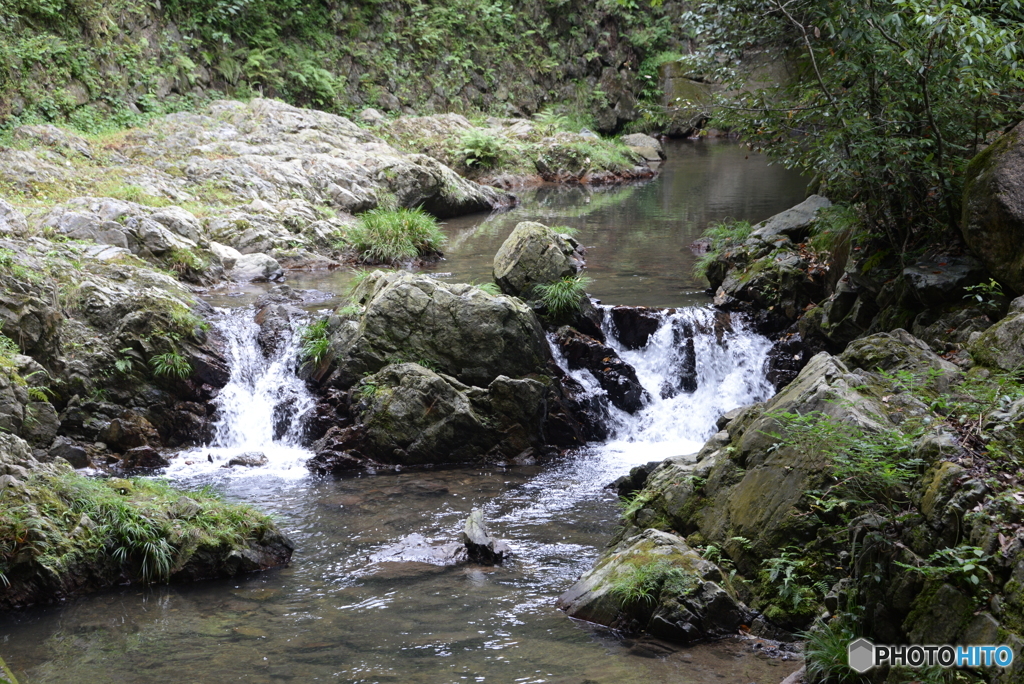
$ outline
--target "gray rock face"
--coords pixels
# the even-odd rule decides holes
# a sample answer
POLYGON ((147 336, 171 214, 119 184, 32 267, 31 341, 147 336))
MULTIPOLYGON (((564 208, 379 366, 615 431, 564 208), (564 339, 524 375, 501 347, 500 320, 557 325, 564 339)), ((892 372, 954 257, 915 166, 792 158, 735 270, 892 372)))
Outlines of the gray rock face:
POLYGON ((831 203, 827 198, 817 195, 812 195, 801 203, 768 219, 757 225, 751 235, 769 243, 780 236, 785 236, 796 242, 800 242, 806 237, 819 209, 830 207, 831 203))
POLYGON ((955 365, 938 356, 921 340, 916 338, 904 330, 898 329, 888 333, 880 333, 853 341, 839 357, 850 369, 858 368, 871 372, 882 371, 890 373, 908 371, 923 378, 933 371, 935 388, 943 391, 960 376, 960 371, 955 365))
POLYGON ((259 253, 243 254, 235 259, 234 266, 226 273, 230 279, 237 282, 259 282, 278 281, 284 278, 284 272, 277 260, 265 254, 259 253))
POLYGON ((721 572, 716 565, 702 558, 680 538, 670 533, 649 529, 621 542, 604 553, 589 571, 558 599, 557 605, 571 617, 630 631, 645 631, 656 637, 684 643, 701 639, 735 633, 741 624, 750 624, 752 613, 728 587, 721 572), (635 585, 639 592, 628 593, 616 591, 616 587, 635 585), (638 568, 645 568, 650 579, 643 585, 638 568))
POLYGON ((962 302, 966 287, 978 284, 984 280, 987 272, 982 264, 971 256, 962 257, 945 257, 921 261, 903 270, 903 276, 910 293, 925 307, 934 307, 962 302))
POLYGON ((487 565, 494 565, 499 564, 511 553, 511 549, 502 541, 491 536, 485 524, 482 510, 475 508, 465 522, 462 537, 469 561, 487 565))
POLYGON ((344 388, 350 387, 361 375, 378 371, 393 359, 412 360, 427 363, 467 384, 485 387, 500 375, 515 378, 544 372, 551 357, 546 337, 534 312, 519 300, 503 296, 493 296, 471 285, 449 284, 416 274, 374 272, 360 286, 353 296, 366 307, 358 320, 345 323, 334 333, 331 350, 336 359, 330 384, 344 388))
POLYGON ((546 385, 531 379, 516 380, 501 376, 493 380, 486 389, 464 385, 453 378, 440 375, 412 362, 389 366, 363 380, 358 394, 366 397, 356 411, 365 436, 360 446, 361 451, 378 462, 408 465, 467 462, 479 462, 485 459, 510 459, 527 450, 541 445, 543 423, 546 412, 546 385))
POLYGON ((1024 294, 1024 242, 1020 239, 1024 232, 1024 126, 1018 124, 1015 128, 1001 137, 970 162, 967 168, 961 228, 965 242, 980 259, 996 279, 1008 285, 1018 294, 1024 294))
POLYGON ((638 133, 622 136, 620 139, 622 143, 631 148, 649 161, 659 161, 665 158, 665 153, 662 145, 657 139, 647 135, 638 133))
POLYGON ((0 197, 0 235, 19 235, 27 229, 27 222, 23 214, 5 200, 0 197))
POLYGON ((523 222, 518 224, 499 249, 494 258, 493 270, 495 281, 504 293, 528 299, 535 296, 535 287, 540 284, 551 284, 565 277, 576 275, 585 265, 584 248, 571 237, 558 234, 544 225, 533 222, 523 222))

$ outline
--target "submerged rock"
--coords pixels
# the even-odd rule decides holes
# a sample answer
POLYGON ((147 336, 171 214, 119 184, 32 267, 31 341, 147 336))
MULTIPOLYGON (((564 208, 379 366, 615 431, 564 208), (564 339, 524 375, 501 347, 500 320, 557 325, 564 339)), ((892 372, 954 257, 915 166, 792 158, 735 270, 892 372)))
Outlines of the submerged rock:
POLYGON ((470 561, 486 565, 493 565, 500 564, 505 558, 511 554, 511 549, 503 542, 490 535, 485 524, 482 510, 474 509, 465 522, 462 537, 468 557, 470 561))
POLYGON ((269 462, 267 456, 262 452, 244 452, 230 458, 226 467, 238 466, 251 467, 265 466, 269 462))

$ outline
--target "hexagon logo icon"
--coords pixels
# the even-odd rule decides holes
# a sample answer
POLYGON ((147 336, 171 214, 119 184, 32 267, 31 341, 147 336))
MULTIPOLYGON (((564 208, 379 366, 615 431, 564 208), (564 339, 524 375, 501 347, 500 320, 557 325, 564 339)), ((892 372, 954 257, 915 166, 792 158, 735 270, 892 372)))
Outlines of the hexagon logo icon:
POLYGON ((875 665, 874 660, 874 644, 866 639, 859 638, 854 641, 850 642, 848 646, 848 663, 851 669, 859 673, 863 673, 869 670, 875 665))

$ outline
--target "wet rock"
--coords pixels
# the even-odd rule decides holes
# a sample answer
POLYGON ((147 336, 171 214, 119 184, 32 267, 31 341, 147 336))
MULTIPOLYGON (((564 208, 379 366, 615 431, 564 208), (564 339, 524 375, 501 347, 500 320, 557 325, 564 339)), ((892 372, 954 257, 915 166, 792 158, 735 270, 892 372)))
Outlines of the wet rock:
POLYGON ((474 509, 465 522, 462 536, 468 558, 470 561, 485 565, 495 565, 500 563, 511 554, 511 549, 503 542, 490 535, 485 524, 482 510, 474 509))
POLYGON ((563 327, 557 332, 556 341, 570 369, 578 369, 585 368, 593 374, 613 405, 629 413, 634 413, 641 409, 649 398, 647 393, 640 383, 632 366, 621 360, 615 351, 594 339, 568 327, 563 327))
POLYGON ((266 455, 262 452, 245 452, 228 459, 227 467, 237 466, 250 467, 257 467, 267 465, 268 459, 266 455))
POLYGON ((265 254, 259 253, 243 254, 235 260, 234 267, 225 273, 232 280, 238 282, 264 282, 281 280, 284 276, 283 270, 277 260, 265 254))
POLYGON ((122 412, 119 417, 112 419, 97 435, 99 440, 105 443, 111 448, 118 451, 125 451, 131 449, 160 443, 160 437, 154 426, 143 416, 130 409, 122 412))
POLYGON ((750 624, 753 614, 728 588, 719 567, 701 557, 676 535, 649 529, 619 543, 604 553, 589 571, 558 599, 557 605, 570 616, 630 632, 644 631, 656 637, 683 643, 736 633, 741 624, 750 624), (649 566, 650 586, 646 586, 646 598, 632 598, 616 591, 616 587, 629 584, 640 566, 649 566))
POLYGON ((120 465, 126 469, 150 469, 166 467, 169 465, 169 461, 160 454, 155 448, 148 446, 140 446, 126 450, 120 465))
POLYGON ((485 387, 500 375, 516 379, 533 373, 544 374, 551 359, 550 350, 539 321, 533 311, 519 300, 504 296, 493 296, 471 285, 449 284, 421 275, 396 272, 374 272, 362 282, 353 297, 366 307, 356 320, 344 321, 332 335, 331 351, 336 357, 330 368, 330 376, 323 384, 346 389, 366 374, 378 371, 393 359, 409 359, 424 363, 467 384, 485 387))
POLYGON ((651 336, 663 325, 663 316, 661 310, 644 307, 615 306, 610 310, 610 314, 616 339, 628 349, 633 350, 641 349, 646 346, 651 336))
POLYGON ((374 562, 390 562, 427 563, 435 565, 451 565, 465 561, 467 556, 466 545, 455 542, 444 544, 432 544, 421 534, 415 533, 407 536, 396 543, 373 554, 369 559, 374 562))
POLYGON ((499 249, 494 258, 493 275, 502 292, 525 299, 535 299, 539 297, 535 290, 537 285, 547 285, 579 273, 585 265, 584 248, 572 237, 559 234, 546 226, 533 222, 523 222, 518 224, 499 249))
POLYGON ((779 338, 772 346, 768 353, 768 357, 766 361, 766 379, 770 382, 779 390, 796 378, 799 373, 811 358, 812 354, 798 333, 779 338))
POLYGON ((661 144, 657 139, 645 134, 637 133, 621 136, 620 141, 625 145, 632 148, 649 161, 659 161, 666 158, 664 150, 661 144))
POLYGON ((1018 124, 975 157, 967 167, 961 226, 963 237, 968 246, 997 280, 1009 286, 1016 294, 1024 293, 1024 251, 1019 238, 1024 230, 1024 198, 1020 190, 1024 181, 1024 127, 1018 124))

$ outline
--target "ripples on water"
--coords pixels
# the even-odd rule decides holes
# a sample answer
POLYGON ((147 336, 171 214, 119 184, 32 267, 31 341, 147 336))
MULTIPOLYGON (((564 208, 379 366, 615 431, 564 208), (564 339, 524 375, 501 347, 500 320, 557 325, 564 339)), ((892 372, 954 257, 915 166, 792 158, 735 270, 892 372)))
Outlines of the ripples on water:
MULTIPOLYGON (((254 351, 252 323, 233 322, 232 383, 220 396, 222 422, 215 445, 179 457, 167 474, 183 486, 215 485, 228 499, 250 502, 274 514, 298 545, 291 567, 235 580, 109 592, 57 607, 7 615, 0 631, 0 651, 24 682, 413 682, 637 682, 778 682, 795 667, 790 663, 760 660, 733 640, 666 653, 616 638, 605 630, 572 622, 553 607, 554 598, 587 569, 613 532, 617 513, 613 497, 603 486, 637 464, 699 449, 721 412, 771 395, 761 373, 767 342, 708 309, 689 309, 670 315, 644 351, 620 351, 655 399, 639 416, 616 415, 615 437, 545 467, 445 469, 321 480, 310 477, 300 463, 308 455, 296 446, 297 420, 274 436, 275 408, 287 399, 293 420, 311 405, 302 385, 293 381, 294 344, 269 361, 254 351), (412 533, 438 543, 456 540, 467 513, 482 506, 494 532, 509 541, 515 554, 503 567, 441 566, 420 562, 373 562, 370 557, 412 533), (697 331, 698 391, 661 400, 660 385, 680 367, 673 327, 687 322, 697 331), (264 450, 272 462, 266 469, 221 469, 233 453, 264 450)), ((762 212, 766 216, 793 203, 788 197, 762 212)), ((679 181, 670 164, 660 183, 679 181)))

